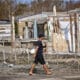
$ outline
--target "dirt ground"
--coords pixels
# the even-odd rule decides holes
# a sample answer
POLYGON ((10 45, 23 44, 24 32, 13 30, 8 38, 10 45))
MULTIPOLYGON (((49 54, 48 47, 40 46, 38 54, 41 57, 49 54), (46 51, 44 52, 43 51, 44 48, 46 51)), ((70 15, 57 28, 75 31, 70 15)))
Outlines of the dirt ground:
POLYGON ((54 73, 51 75, 46 75, 41 65, 39 64, 35 67, 34 71, 34 75, 32 76, 31 77, 28 73, 31 66, 30 64, 24 65, 15 65, 5 64, 1 63, 0 66, 0 80, 80 80, 80 70, 74 69, 71 68, 65 65, 64 67, 62 64, 57 64, 59 65, 50 63, 48 65, 49 69, 54 73))

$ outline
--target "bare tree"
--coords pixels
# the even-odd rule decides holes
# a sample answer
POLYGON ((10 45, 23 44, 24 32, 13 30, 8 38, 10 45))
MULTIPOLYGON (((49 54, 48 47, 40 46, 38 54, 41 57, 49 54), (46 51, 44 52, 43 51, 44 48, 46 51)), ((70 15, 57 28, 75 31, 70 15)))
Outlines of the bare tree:
POLYGON ((77 8, 80 8, 80 0, 76 0, 76 2, 72 1, 74 0, 68 0, 70 1, 66 1, 66 5, 65 10, 68 10, 66 11, 75 9, 77 8))
POLYGON ((29 5, 27 4, 26 4, 21 3, 17 4, 15 13, 16 17, 17 15, 21 15, 26 13, 29 12, 29 5))
POLYGON ((12 12, 14 11, 16 3, 16 0, 1 0, 0 3, 0 18, 7 19, 9 19, 12 12))

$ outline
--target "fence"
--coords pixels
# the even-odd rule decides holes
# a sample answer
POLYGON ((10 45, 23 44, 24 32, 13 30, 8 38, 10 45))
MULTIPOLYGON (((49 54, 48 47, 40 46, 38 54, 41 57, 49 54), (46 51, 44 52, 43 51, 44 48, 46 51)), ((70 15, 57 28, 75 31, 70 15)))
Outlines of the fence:
MULTIPOLYGON (((74 39, 72 39, 72 37, 71 37, 71 40, 73 40, 72 42, 73 42, 73 43, 71 43, 71 45, 74 45, 73 43, 75 42, 75 47, 74 47, 75 50, 72 49, 72 51, 69 50, 69 48, 73 48, 72 46, 71 47, 67 46, 68 47, 66 51, 61 51, 61 50, 59 50, 59 48, 62 48, 62 46, 61 45, 63 45, 63 48, 64 48, 64 42, 62 40, 61 45, 59 45, 60 39, 59 39, 60 36, 59 35, 56 36, 59 38, 56 40, 55 41, 57 41, 57 42, 53 42, 55 40, 53 39, 53 41, 49 42, 48 41, 46 42, 47 43, 47 52, 46 53, 44 53, 44 55, 47 62, 47 64, 49 67, 52 68, 54 71, 60 71, 60 75, 61 73, 65 74, 66 73, 66 74, 71 74, 72 73, 73 74, 74 73, 80 74, 80 38, 79 38, 80 37, 80 33, 79 32, 77 33, 75 32, 75 33, 73 33, 71 32, 71 35, 73 35, 76 38, 77 35, 79 36, 77 38, 78 43, 76 42, 76 39, 75 39, 75 41, 74 41, 74 39), (76 52, 76 47, 79 50, 76 52), (54 44, 55 44, 55 49, 53 49, 54 48, 54 44), (76 35, 76 34, 78 34, 76 35), (53 43, 54 43, 54 44, 53 43), (55 44, 56 43, 56 44, 55 44), (77 45, 76 45, 77 44, 77 45), (63 73, 64 72, 64 73, 63 73)), ((13 48, 11 46, 7 46, 5 45, 5 41, 2 41, 0 46, 0 62, 3 62, 3 63, 19 64, 20 65, 20 64, 26 65, 26 64, 31 64, 33 60, 32 54, 30 54, 30 49, 31 49, 33 44, 28 42, 28 43, 24 44, 24 47, 23 44, 21 45, 20 42, 19 43, 20 45, 16 47, 13 48), (30 46, 30 45, 32 45, 30 46)), ((70 26, 72 26, 73 25, 73 21, 71 21, 72 23, 71 24, 69 23, 70 26)), ((59 33, 56 32, 57 34, 59 34, 59 33)), ((70 28, 70 29, 72 29, 70 28)), ((70 17, 69 17, 70 18, 70 17)), ((76 26, 76 25, 75 25, 76 26)), ((61 34, 61 33, 60 34, 61 34)), ((54 34, 53 34, 54 35, 54 34)), ((69 45, 69 44, 68 44, 69 45)))

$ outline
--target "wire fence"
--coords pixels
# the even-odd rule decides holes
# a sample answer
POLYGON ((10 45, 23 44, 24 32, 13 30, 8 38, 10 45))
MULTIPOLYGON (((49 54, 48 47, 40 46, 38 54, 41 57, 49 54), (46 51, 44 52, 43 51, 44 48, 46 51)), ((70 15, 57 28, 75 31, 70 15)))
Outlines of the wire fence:
MULTIPOLYGON (((63 73, 64 71, 64 74, 72 74, 72 73, 76 74, 80 74, 80 56, 79 52, 77 53, 69 53, 68 51, 66 52, 55 51, 51 50, 52 48, 52 46, 50 44, 52 43, 48 42, 47 41, 48 46, 47 47, 47 52, 45 52, 43 53, 46 61, 47 66, 54 70, 55 71, 60 71, 60 73, 63 73)), ((27 46, 23 47, 25 46, 13 48, 10 46, 6 46, 4 43, 3 41, 3 43, 0 47, 0 63, 5 63, 19 65, 31 65, 33 63, 34 57, 33 59, 33 54, 30 53, 30 49, 33 48, 28 45, 32 45, 32 43, 29 44, 28 42, 27 46)))
MULTIPOLYGON (((49 42, 48 41, 46 42, 47 46, 47 49, 45 53, 44 51, 44 55, 46 62, 46 64, 55 71, 58 70, 56 71, 60 71, 60 73, 64 73, 63 72, 67 74, 74 73, 80 74, 80 33, 74 33, 76 34, 71 34, 73 35, 77 34, 78 35, 77 42, 78 40, 77 45, 78 51, 76 52, 77 51, 72 52, 72 50, 70 53, 69 48, 69 46, 66 51, 61 51, 57 50, 58 47, 62 48, 60 47, 62 47, 61 45, 63 45, 63 49, 64 47, 64 42, 62 41, 60 46, 59 44, 60 42, 60 41, 59 37, 61 37, 61 36, 57 36, 57 42, 59 42, 59 43, 55 45, 57 47, 55 48, 57 49, 53 49, 53 41, 49 42)), ((11 46, 5 44, 5 41, 1 41, 0 44, 0 62, 2 63, 6 63, 18 65, 23 65, 32 64, 33 60, 34 60, 33 56, 30 52, 30 50, 31 50, 33 46, 33 42, 28 42, 24 44, 21 44, 21 42, 17 43, 20 45, 14 47, 13 49, 11 46)), ((74 44, 75 48, 76 50, 76 47, 74 44)), ((69 45, 71 44, 66 44, 69 45)), ((55 41, 54 43, 56 43, 55 41)))

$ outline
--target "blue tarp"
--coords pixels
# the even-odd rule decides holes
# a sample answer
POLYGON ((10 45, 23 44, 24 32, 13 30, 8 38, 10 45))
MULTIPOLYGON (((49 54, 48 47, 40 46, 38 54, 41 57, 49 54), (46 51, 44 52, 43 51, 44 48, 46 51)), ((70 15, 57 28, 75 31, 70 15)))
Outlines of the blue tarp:
POLYGON ((37 39, 37 34, 38 36, 37 31, 37 22, 38 21, 34 20, 33 31, 34 29, 34 39, 37 39))

